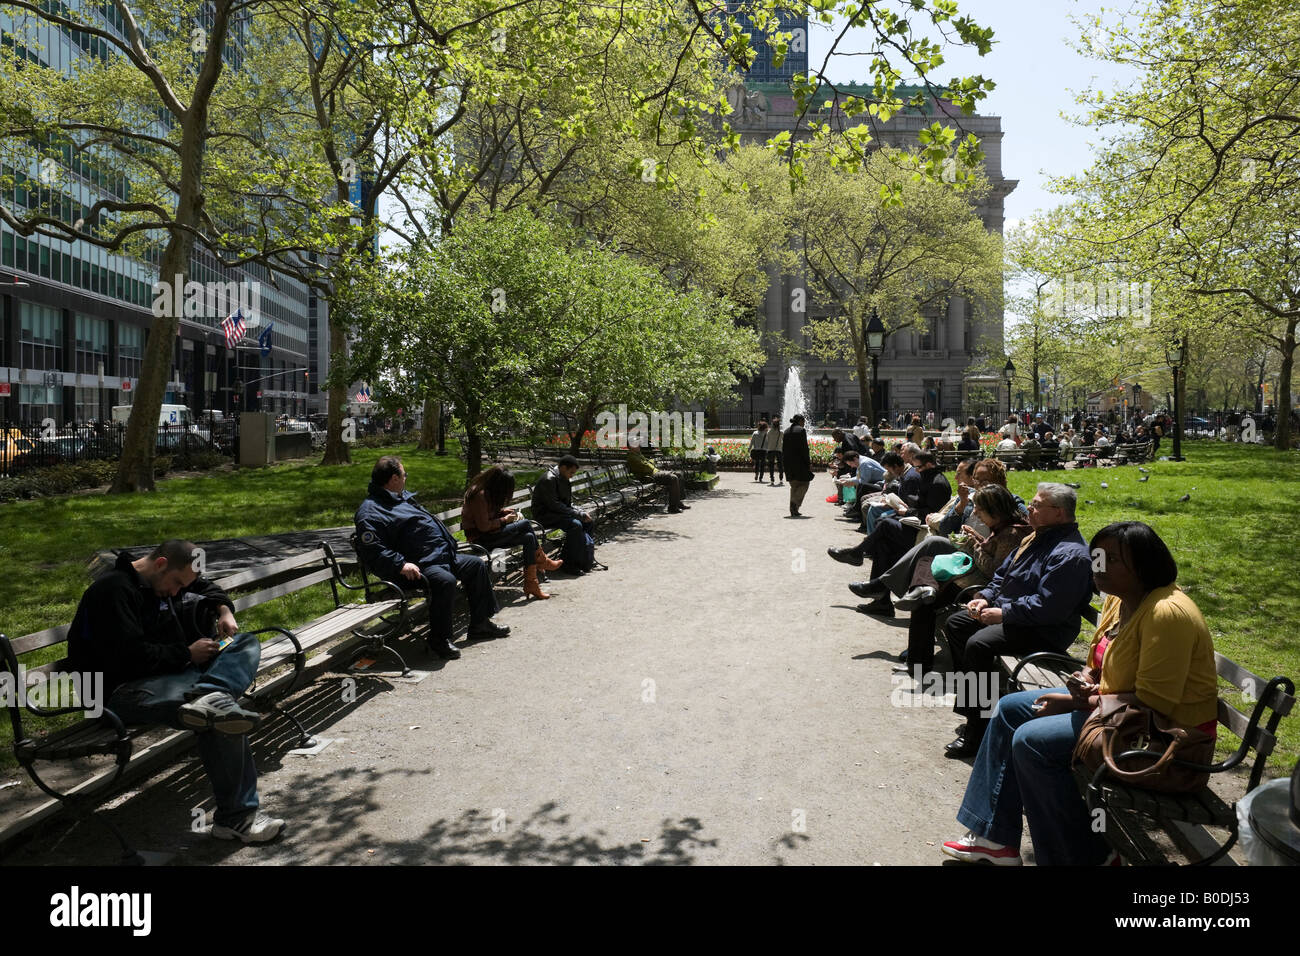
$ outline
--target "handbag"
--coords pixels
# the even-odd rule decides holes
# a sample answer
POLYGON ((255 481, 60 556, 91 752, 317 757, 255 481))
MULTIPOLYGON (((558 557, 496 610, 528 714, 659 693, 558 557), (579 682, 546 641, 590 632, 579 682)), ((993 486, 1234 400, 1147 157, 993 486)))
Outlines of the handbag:
POLYGON ((1143 704, 1131 694, 1101 696, 1099 705, 1082 726, 1072 757, 1072 763, 1082 765, 1094 774, 1104 763, 1110 773, 1125 784, 1162 792, 1190 792, 1205 787, 1210 773, 1179 765, 1176 760, 1207 766, 1213 762, 1215 741, 1213 737, 1196 728, 1182 727, 1164 715, 1143 704), (1121 757, 1129 751, 1144 751, 1152 757, 1121 757))

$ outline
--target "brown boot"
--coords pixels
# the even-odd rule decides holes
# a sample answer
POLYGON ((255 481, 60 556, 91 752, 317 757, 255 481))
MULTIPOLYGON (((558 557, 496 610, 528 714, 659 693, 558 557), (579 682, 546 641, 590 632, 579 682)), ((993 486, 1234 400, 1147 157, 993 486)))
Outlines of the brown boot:
POLYGON ((559 569, 563 564, 562 560, 558 561, 550 559, 545 553, 542 547, 539 545, 535 554, 535 564, 542 570, 548 572, 559 569))
POLYGON ((537 565, 530 565, 525 567, 524 572, 524 593, 529 596, 541 599, 548 599, 552 596, 541 591, 537 576, 537 565))

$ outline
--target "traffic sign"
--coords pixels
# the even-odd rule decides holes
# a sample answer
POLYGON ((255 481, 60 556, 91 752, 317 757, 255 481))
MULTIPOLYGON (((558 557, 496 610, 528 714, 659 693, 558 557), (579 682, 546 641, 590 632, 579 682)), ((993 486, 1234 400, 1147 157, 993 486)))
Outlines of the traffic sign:
POLYGON ((7 383, 0 383, 0 396, 7 396, 11 395, 11 388, 10 384, 6 382, 7 383))
POLYGON ((129 379, 123 379, 121 383, 121 391, 127 392, 131 391, 132 385, 129 379))

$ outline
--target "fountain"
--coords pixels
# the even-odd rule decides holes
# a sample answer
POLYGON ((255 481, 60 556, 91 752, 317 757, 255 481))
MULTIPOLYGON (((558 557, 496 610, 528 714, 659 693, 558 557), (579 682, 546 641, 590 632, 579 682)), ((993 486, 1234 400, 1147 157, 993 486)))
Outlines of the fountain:
POLYGON ((788 371, 780 416, 781 428, 787 427, 794 414, 802 414, 806 416, 806 402, 799 376, 798 366, 792 365, 788 371))

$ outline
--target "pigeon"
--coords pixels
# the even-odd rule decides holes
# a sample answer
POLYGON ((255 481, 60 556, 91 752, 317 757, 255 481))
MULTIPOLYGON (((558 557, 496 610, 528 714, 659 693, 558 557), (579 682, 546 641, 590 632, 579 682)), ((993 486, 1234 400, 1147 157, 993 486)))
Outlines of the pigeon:
POLYGON ((1109 487, 1108 483, 1104 481, 1100 483, 1100 487, 1103 489, 1107 489, 1109 487))
POLYGON ((1181 502, 1185 502, 1190 500, 1190 494, 1185 494, 1178 499, 1181 502))
POLYGON ((1148 474, 1148 470, 1139 466, 1138 470, 1142 473, 1144 474, 1148 474))
POLYGON ((1138 478, 1138 482, 1147 482, 1149 479, 1149 477, 1145 476, 1138 478))
POLYGON ((1082 484, 1076 483, 1068 483, 1067 481, 1066 486, 1075 489, 1080 489, 1082 484))
POLYGON ((1085 503, 1091 505, 1096 503, 1095 501, 1091 500, 1086 500, 1085 503))

